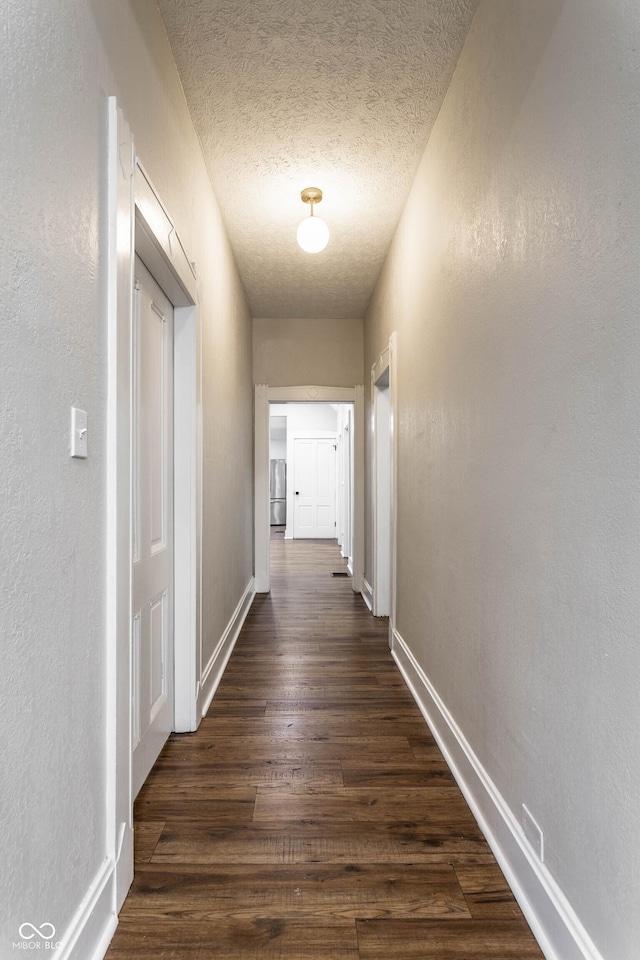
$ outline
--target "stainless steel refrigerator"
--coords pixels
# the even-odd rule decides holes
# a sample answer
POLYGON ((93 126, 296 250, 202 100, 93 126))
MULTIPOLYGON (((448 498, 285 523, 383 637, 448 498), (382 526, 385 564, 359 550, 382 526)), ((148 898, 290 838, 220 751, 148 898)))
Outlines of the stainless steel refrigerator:
POLYGON ((270 525, 286 525, 286 460, 282 459, 270 459, 270 525))

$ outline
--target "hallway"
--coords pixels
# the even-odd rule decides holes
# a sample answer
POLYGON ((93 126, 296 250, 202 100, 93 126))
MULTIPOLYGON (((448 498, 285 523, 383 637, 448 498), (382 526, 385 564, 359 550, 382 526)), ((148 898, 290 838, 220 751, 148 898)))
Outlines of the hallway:
POLYGON ((290 958, 294 960, 450 960, 523 960, 542 956, 476 824, 389 653, 386 620, 373 620, 348 579, 331 577, 345 566, 333 542, 286 541, 272 540, 272 592, 256 598, 208 714, 195 735, 172 735, 136 802, 136 876, 107 956, 109 960, 290 958))

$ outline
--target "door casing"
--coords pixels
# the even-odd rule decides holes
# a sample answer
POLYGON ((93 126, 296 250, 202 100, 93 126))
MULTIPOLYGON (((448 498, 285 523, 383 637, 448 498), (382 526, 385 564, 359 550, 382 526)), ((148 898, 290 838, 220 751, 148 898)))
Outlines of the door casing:
POLYGON ((376 485, 377 440, 376 421, 376 397, 377 385, 383 380, 388 383, 389 429, 390 476, 389 481, 390 512, 389 521, 389 642, 391 647, 396 626, 397 546, 398 460, 398 424, 397 419, 398 401, 397 350, 397 335, 395 331, 390 336, 387 349, 381 354, 371 368, 371 391, 370 395, 371 411, 371 460, 369 464, 371 488, 371 512, 368 533, 371 537, 372 551, 372 566, 371 575, 374 582, 371 590, 372 605, 364 593, 365 602, 375 611, 376 552, 377 548, 376 485))
POLYGON ((255 384, 254 435, 255 439, 254 456, 255 507, 254 522, 255 592, 268 594, 270 586, 269 542, 270 538, 269 509, 269 403, 310 402, 350 403, 354 405, 353 427, 354 431, 354 490, 352 516, 353 530, 353 566, 352 585, 354 592, 361 593, 364 567, 364 385, 357 385, 351 388, 314 386, 271 387, 267 384, 255 384))
POLYGON ((107 374, 106 483, 107 519, 106 651, 106 832, 105 889, 110 885, 114 912, 120 909, 133 877, 133 851, 131 697, 131 507, 132 318, 134 253, 138 254, 174 305, 174 541, 175 729, 188 731, 197 727, 197 698, 198 658, 201 654, 201 440, 200 405, 201 379, 196 276, 175 228, 135 153, 132 133, 114 97, 108 98, 107 374))

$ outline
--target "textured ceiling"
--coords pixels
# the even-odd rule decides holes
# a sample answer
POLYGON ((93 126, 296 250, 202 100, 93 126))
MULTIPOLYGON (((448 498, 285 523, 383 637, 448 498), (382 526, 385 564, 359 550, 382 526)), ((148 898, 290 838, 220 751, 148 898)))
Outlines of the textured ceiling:
POLYGON ((159 5, 254 317, 353 318, 363 316, 407 195, 418 162, 447 88, 479 0, 159 0, 159 5), (320 186, 325 198, 315 209, 332 231, 328 247, 317 255, 306 254, 296 245, 296 225, 309 212, 298 196, 305 186, 320 186))

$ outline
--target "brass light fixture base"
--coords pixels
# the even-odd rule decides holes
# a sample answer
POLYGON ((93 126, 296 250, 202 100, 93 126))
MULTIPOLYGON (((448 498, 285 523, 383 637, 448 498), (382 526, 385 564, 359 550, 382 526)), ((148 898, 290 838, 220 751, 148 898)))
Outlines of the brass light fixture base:
POLYGON ((312 204, 319 203, 322 199, 322 190, 314 187, 310 187, 302 190, 301 193, 301 198, 304 203, 312 204))

